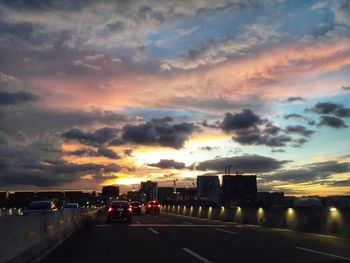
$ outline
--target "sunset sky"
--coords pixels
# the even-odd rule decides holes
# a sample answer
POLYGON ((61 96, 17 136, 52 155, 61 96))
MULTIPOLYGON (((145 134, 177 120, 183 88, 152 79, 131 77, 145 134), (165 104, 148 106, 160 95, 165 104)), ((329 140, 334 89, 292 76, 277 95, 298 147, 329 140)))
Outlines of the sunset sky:
POLYGON ((226 165, 232 165, 233 171, 258 175, 258 189, 281 191, 291 195, 319 195, 350 194, 350 1, 225 0, 147 1, 70 1, 0 0, 0 189, 99 189, 106 184, 120 184, 127 190, 145 180, 157 180, 160 186, 171 186, 174 179, 178 179, 178 186, 192 186, 197 175, 222 175, 226 165))

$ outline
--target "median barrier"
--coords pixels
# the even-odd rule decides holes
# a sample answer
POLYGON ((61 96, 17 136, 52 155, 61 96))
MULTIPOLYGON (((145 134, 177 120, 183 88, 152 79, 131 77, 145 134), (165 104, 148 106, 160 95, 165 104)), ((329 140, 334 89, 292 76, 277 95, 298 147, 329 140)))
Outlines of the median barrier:
POLYGON ((339 209, 334 207, 312 208, 287 208, 281 207, 261 208, 245 208, 237 207, 233 208, 194 206, 172 205, 166 205, 162 207, 162 212, 163 212, 185 216, 224 221, 246 224, 258 225, 276 228, 281 228, 306 232, 339 236, 350 238, 350 208, 339 209))
POLYGON ((36 262, 61 243, 76 230, 97 215, 97 209, 75 209, 73 210, 60 210, 55 212, 43 214, 31 214, 20 216, 0 217, 0 231, 1 235, 0 244, 0 263, 36 262))

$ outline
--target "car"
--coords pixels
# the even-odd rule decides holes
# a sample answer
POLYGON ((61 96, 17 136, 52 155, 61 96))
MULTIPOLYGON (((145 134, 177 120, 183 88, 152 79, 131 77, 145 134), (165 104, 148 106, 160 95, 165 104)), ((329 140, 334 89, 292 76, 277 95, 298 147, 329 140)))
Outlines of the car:
POLYGON ((140 202, 137 202, 133 201, 135 202, 130 202, 130 204, 132 208, 134 214, 142 215, 141 214, 141 212, 142 206, 140 202))
POLYGON ((67 210, 74 209, 78 209, 79 207, 78 203, 66 203, 63 207, 63 209, 67 210))
POLYGON ((146 206, 146 213, 154 213, 159 214, 160 212, 160 208, 161 206, 158 201, 149 201, 146 206))
POLYGON ((23 210, 23 215, 33 214, 48 213, 58 211, 58 210, 54 202, 52 201, 32 201, 28 206, 27 208, 23 210))
POLYGON ((132 208, 129 203, 128 201, 112 201, 108 207, 107 214, 107 220, 108 222, 117 221, 124 221, 130 223, 131 223, 132 219, 132 208))

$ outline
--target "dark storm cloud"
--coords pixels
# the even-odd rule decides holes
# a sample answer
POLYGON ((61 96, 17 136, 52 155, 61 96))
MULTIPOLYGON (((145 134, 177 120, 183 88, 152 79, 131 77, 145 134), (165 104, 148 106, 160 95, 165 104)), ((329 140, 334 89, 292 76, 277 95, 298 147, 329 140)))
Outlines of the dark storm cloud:
POLYGON ((254 127, 258 124, 260 123, 260 117, 253 112, 252 110, 248 109, 243 109, 243 111, 239 113, 231 114, 233 113, 226 113, 223 121, 221 125, 221 128, 226 132, 228 132, 241 129, 245 129, 254 127))
POLYGON ((310 137, 316 131, 309 130, 303 126, 299 125, 292 126, 290 125, 285 128, 285 129, 287 133, 295 133, 305 137, 310 137))
POLYGON ((289 97, 282 102, 287 103, 299 101, 305 101, 305 99, 301 97, 297 96, 298 97, 289 97))
POLYGON ((340 163, 336 161, 328 161, 326 162, 321 162, 309 164, 302 167, 298 169, 287 170, 279 172, 277 172, 273 175, 264 177, 264 179, 269 180, 287 181, 288 182, 297 183, 312 182, 315 180, 320 180, 328 178, 333 174, 342 173, 346 173, 350 171, 350 163, 346 162, 340 163))
POLYGON ((315 112, 319 114, 323 114, 332 115, 339 117, 350 117, 350 108, 345 108, 344 105, 331 102, 320 102, 322 103, 317 103, 312 109, 311 107, 311 111, 315 112))
POLYGON ((284 134, 271 136, 270 134, 263 132, 265 131, 261 131, 258 129, 251 129, 249 130, 245 130, 241 132, 238 132, 231 138, 235 141, 241 144, 246 145, 265 145, 271 147, 282 147, 286 146, 287 143, 292 141, 292 137, 285 135, 284 134))
POLYGON ((84 148, 82 148, 77 150, 65 152, 65 154, 83 157, 89 156, 94 157, 102 156, 105 157, 112 159, 118 159, 120 158, 117 153, 110 149, 103 147, 102 147, 95 150, 84 148))
POLYGON ((39 134, 43 132, 60 132, 75 126, 86 127, 94 124, 113 125, 121 124, 130 121, 125 115, 109 111, 99 111, 99 110, 87 112, 88 111, 64 111, 47 109, 35 108, 32 107, 28 108, 21 108, 3 107, 0 112, 0 123, 2 123, 0 129, 7 134, 13 134, 19 131, 31 136, 39 134))
POLYGON ((344 86, 343 85, 342 90, 346 90, 346 91, 350 90, 350 86, 344 86))
POLYGON ((196 167, 197 170, 207 170, 224 171, 225 166, 232 165, 232 171, 237 170, 244 173, 265 173, 280 169, 288 161, 279 161, 275 159, 268 157, 257 155, 242 155, 244 156, 235 157, 214 159, 202 162, 199 163, 196 167))
POLYGON ((185 167, 185 163, 181 162, 178 162, 174 160, 168 159, 161 159, 158 163, 148 164, 148 166, 161 168, 164 169, 184 169, 185 167))
POLYGON ((331 116, 321 116, 320 119, 319 126, 326 126, 334 128, 346 128, 348 127, 342 119, 337 117, 331 116))
POLYGON ((114 178, 113 173, 119 171, 121 167, 114 165, 106 165, 89 163, 87 164, 76 164, 67 162, 63 158, 64 153, 62 149, 62 142, 59 136, 47 134, 38 137, 30 143, 22 145, 16 142, 0 147, 0 185, 14 187, 18 185, 26 185, 42 187, 52 187, 82 180, 82 177, 88 175, 96 182, 112 177, 114 178))
POLYGON ((77 127, 75 127, 63 133, 62 132, 62 136, 68 140, 74 140, 78 141, 83 144, 92 145, 102 145, 116 138, 118 130, 113 128, 105 127, 97 130, 93 132, 84 131, 77 127))
POLYGON ((157 145, 175 148, 177 149, 182 147, 184 143, 188 140, 190 135, 194 132, 199 130, 197 126, 192 123, 188 123, 184 122, 177 124, 171 124, 172 118, 167 117, 162 119, 153 119, 143 124, 137 125, 127 125, 123 127, 122 134, 122 139, 126 142, 136 144, 153 145, 157 145))
POLYGON ((14 105, 19 103, 34 102, 38 100, 39 98, 38 96, 26 91, 12 92, 0 91, 0 106, 3 105, 14 105))
POLYGON ((133 149, 125 149, 124 152, 125 156, 131 157, 132 155, 133 149))

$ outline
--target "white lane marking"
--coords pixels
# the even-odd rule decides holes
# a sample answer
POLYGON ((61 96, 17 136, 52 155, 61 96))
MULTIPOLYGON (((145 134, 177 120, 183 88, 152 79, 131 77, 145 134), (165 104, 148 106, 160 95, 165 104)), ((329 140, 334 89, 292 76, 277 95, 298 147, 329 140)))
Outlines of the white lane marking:
POLYGON ((332 254, 325 252, 309 249, 301 247, 295 247, 298 249, 310 252, 319 254, 328 256, 340 259, 346 260, 350 260, 350 258, 345 257, 337 255, 332 254))
POLYGON ((182 246, 182 250, 184 250, 186 252, 199 260, 204 263, 210 263, 212 262, 198 254, 187 248, 183 247, 182 246))
POLYGON ((148 230, 156 234, 158 234, 160 233, 152 228, 148 228, 148 230))
POLYGON ((218 231, 231 234, 237 235, 239 233, 235 232, 226 230, 215 228, 216 231, 218 231))
POLYGON ((136 224, 142 224, 138 221, 135 221, 136 224))

